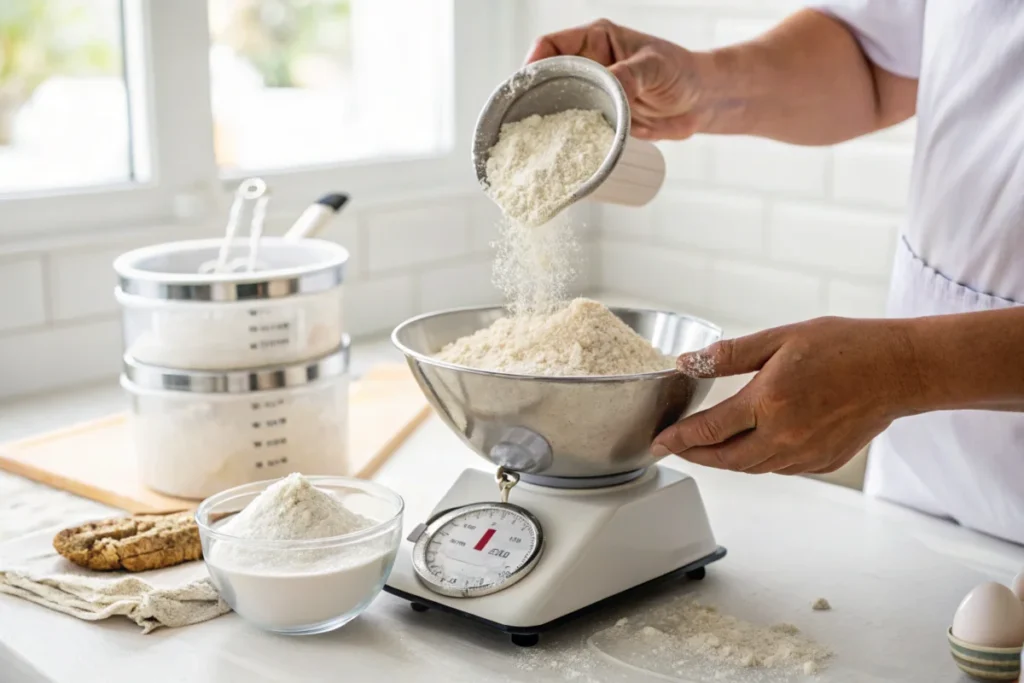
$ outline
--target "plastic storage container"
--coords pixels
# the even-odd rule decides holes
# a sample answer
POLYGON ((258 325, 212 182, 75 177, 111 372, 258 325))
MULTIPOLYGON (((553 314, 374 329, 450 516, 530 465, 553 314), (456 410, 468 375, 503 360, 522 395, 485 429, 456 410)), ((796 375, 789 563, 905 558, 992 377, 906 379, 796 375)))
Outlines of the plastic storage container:
MULTIPOLYGON (((343 335, 342 284, 348 252, 337 244, 320 240, 287 240, 267 237, 260 242, 260 260, 267 268, 250 273, 198 274, 199 264, 216 258, 222 239, 173 242, 131 251, 119 257, 113 264, 121 282, 115 294, 121 305, 125 352, 140 363, 190 370, 232 370, 299 362, 326 355, 341 344, 343 335)), ((238 240, 233 252, 244 255, 249 243, 238 240)))
POLYGON ((131 432, 143 484, 157 491, 182 498, 200 499, 235 486, 298 472, 308 475, 342 475, 346 473, 348 434, 349 344, 346 337, 341 348, 331 354, 312 361, 257 370, 230 372, 187 371, 147 366, 126 355, 121 383, 131 398, 131 432))

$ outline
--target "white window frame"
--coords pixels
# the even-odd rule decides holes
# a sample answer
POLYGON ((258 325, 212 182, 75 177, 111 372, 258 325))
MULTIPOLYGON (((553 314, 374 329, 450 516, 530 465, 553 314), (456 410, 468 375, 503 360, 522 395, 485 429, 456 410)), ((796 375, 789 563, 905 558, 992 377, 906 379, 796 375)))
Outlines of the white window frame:
MULTIPOLYGON (((0 195, 0 243, 68 235, 79 241, 91 232, 221 222, 237 177, 221 178, 215 161, 210 93, 208 12, 206 0, 125 0, 125 56, 132 110, 133 137, 149 144, 136 145, 135 167, 146 175, 141 180, 92 187, 0 195)), ((311 200, 310 189, 347 191, 358 201, 380 202, 389 199, 473 187, 475 182, 469 157, 470 141, 477 112, 489 93, 505 75, 517 67, 519 3, 493 0, 453 0, 453 41, 452 144, 449 151, 427 156, 366 160, 308 167, 244 172, 266 178, 274 191, 276 210, 300 208, 311 200)))

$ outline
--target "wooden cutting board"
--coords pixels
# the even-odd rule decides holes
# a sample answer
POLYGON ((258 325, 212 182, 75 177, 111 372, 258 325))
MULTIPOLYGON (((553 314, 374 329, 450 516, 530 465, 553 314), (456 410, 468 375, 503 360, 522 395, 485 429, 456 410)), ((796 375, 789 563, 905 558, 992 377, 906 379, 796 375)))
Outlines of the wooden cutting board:
MULTIPOLYGON (((117 414, 39 436, 0 446, 0 469, 133 513, 161 513, 195 508, 199 501, 175 498, 148 489, 140 481, 126 414, 117 414)), ((372 369, 351 385, 349 407, 349 475, 369 479, 412 432, 430 413, 429 405, 405 365, 381 365, 372 369)))

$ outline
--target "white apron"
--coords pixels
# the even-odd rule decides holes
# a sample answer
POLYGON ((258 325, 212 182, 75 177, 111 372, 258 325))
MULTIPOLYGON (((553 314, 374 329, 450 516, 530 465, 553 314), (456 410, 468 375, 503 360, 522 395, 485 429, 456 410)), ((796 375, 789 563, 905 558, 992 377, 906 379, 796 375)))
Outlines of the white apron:
MULTIPOLYGON (((895 259, 889 313, 895 317, 964 313, 1012 306, 1024 301, 1024 3, 1020 0, 820 0, 816 4, 848 25, 871 61, 892 73, 918 80, 916 141, 909 196, 908 219, 895 259)), ((897 420, 872 446, 864 491, 937 515, 952 518, 967 527, 1024 544, 1024 414, 982 411, 946 411, 897 420)))
MULTIPOLYGON (((1024 486, 1024 413, 984 411, 943 411, 924 414, 898 420, 874 442, 870 453, 865 488, 866 493, 907 505, 931 514, 950 518, 967 527, 1018 543, 1024 543, 1024 498, 1020 494, 1024 486)), ((913 317, 999 309, 1021 304, 1010 300, 979 292, 950 280, 920 259, 902 238, 897 249, 888 312, 891 317, 913 317)), ((1015 240, 1008 240, 1007 248, 1012 248, 1015 240)))

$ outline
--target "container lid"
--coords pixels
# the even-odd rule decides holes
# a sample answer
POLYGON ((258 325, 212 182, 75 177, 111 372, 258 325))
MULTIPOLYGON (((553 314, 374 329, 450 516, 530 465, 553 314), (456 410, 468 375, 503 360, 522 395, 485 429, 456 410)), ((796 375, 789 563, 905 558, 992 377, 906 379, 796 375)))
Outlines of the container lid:
POLYGON ((139 362, 126 353, 123 359, 124 377, 136 386, 147 389, 203 394, 244 394, 310 385, 322 379, 344 375, 348 372, 350 360, 350 338, 344 334, 342 345, 332 353, 315 359, 291 364, 232 371, 206 371, 173 369, 150 365, 139 362))
MULTIPOLYGON (((199 274, 200 264, 216 260, 223 240, 219 238, 173 242, 136 249, 121 255, 113 263, 119 277, 120 289, 127 294, 150 299, 204 302, 224 302, 281 298, 325 291, 341 285, 349 253, 344 247, 329 241, 313 239, 292 240, 276 237, 265 237, 260 241, 259 260, 266 264, 266 268, 252 272, 199 274)), ((232 246, 232 256, 248 254, 248 239, 236 239, 232 246)))

